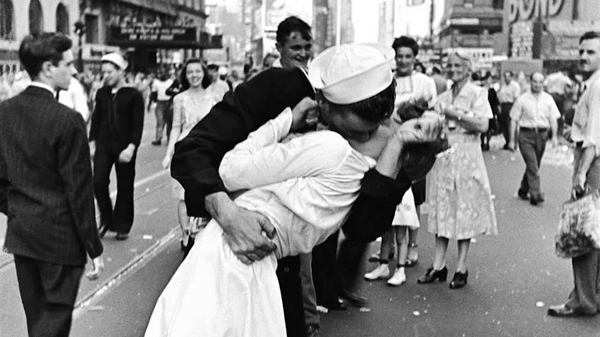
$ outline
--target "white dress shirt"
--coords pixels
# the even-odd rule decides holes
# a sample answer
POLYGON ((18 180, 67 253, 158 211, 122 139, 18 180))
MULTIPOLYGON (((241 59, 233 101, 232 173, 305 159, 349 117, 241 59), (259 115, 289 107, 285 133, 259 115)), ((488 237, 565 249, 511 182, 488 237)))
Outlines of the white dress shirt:
POLYGON ((560 117, 560 113, 552 96, 547 93, 542 91, 538 95, 528 92, 519 97, 514 104, 510 112, 510 118, 518 123, 519 127, 534 128, 550 128, 552 119, 556 120, 560 117))
POLYGON ((53 97, 56 97, 56 90, 55 90, 50 86, 44 83, 37 81, 33 81, 28 85, 38 87, 49 91, 52 93, 53 97))
POLYGON ((497 91, 497 95, 500 103, 514 103, 521 94, 521 87, 516 81, 512 80, 507 86, 503 81, 499 91, 497 91))
POLYGON ((600 71, 596 71, 584 84, 585 89, 576 106, 573 121, 571 137, 574 142, 582 142, 582 147, 595 146, 596 157, 600 155, 600 71))
POLYGON ((87 96, 83 87, 77 79, 71 78, 70 84, 68 90, 61 90, 59 93, 58 101, 72 109, 73 109, 80 113, 86 123, 89 121, 90 113, 87 101, 87 96))

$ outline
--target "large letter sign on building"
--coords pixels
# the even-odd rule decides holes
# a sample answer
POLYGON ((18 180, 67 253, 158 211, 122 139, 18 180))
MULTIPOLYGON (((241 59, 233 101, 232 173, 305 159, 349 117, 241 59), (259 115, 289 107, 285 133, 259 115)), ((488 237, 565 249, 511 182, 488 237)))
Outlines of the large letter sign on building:
POLYGON ((530 20, 534 17, 541 17, 554 16, 558 14, 565 0, 508 0, 509 15, 508 18, 510 22, 530 20))

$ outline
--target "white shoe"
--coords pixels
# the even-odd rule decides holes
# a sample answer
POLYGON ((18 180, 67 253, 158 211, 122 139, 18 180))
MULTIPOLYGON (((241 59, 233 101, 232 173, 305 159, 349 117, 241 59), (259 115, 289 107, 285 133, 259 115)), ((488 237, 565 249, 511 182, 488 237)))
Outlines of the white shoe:
POLYGON ((404 268, 398 268, 395 272, 393 276, 387 282, 388 285, 395 286, 399 286, 406 282, 406 277, 405 273, 404 268))
POLYGON ((388 265, 389 264, 381 264, 372 271, 364 275, 365 280, 374 280, 386 278, 390 276, 390 271, 388 265))

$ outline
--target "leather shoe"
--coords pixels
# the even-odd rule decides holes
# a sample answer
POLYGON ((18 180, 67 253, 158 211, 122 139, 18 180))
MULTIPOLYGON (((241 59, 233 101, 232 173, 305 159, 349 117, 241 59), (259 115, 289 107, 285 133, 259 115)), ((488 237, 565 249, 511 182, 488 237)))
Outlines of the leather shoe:
POLYGON ((441 270, 437 270, 433 268, 433 266, 427 270, 426 274, 421 277, 417 280, 417 283, 421 284, 425 284, 432 283, 436 281, 437 278, 441 282, 445 282, 447 277, 448 272, 447 267, 444 266, 441 270))
POLYGON ((539 196, 531 196, 530 200, 530 204, 534 206, 538 205, 539 204, 544 202, 545 200, 543 196, 541 195, 537 195, 539 196))
POLYGON ((368 299, 364 296, 358 294, 347 290, 343 290, 339 296, 346 300, 351 304, 360 307, 365 307, 368 303, 368 299))
POLYGON ((457 271, 454 276, 452 281, 450 282, 449 287, 451 289, 458 289, 462 288, 467 284, 468 272, 469 271, 465 271, 465 273, 462 273, 457 271))
POLYGON ((320 332, 320 328, 318 324, 310 323, 312 324, 308 324, 306 330, 306 336, 309 337, 319 337, 321 336, 320 332))
POLYGON ((520 199, 524 200, 528 200, 529 199, 528 194, 529 193, 521 189, 518 190, 518 195, 520 199))
POLYGON ((323 306, 330 310, 344 311, 347 310, 347 307, 343 301, 341 301, 337 300, 333 302, 323 306))
POLYGON ((547 315, 551 316, 556 317, 562 317, 569 318, 567 317, 589 316, 594 316, 594 314, 587 314, 579 312, 569 307, 565 304, 560 305, 552 306, 548 309, 547 315))
POLYGON ((123 241, 123 240, 127 240, 128 238, 128 233, 117 233, 116 236, 116 240, 123 241))

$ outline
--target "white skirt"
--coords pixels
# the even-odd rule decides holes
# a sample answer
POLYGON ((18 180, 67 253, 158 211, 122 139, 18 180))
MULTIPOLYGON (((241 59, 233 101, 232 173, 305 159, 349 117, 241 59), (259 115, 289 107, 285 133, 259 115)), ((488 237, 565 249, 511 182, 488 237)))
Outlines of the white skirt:
POLYGON ((412 188, 409 188, 404 195, 401 203, 397 205, 394 217, 392 221, 392 226, 407 226, 411 228, 419 228, 420 224, 414 200, 414 196, 412 192, 412 188))
POLYGON ((278 281, 276 276, 277 260, 273 254, 248 266, 239 261, 224 240, 222 228, 212 219, 206 227, 197 235, 195 244, 166 287, 157 302, 145 333, 145 337, 164 336, 182 337, 187 336, 207 336, 216 337, 227 336, 244 337, 267 336, 286 336, 286 332, 282 300, 278 281))

